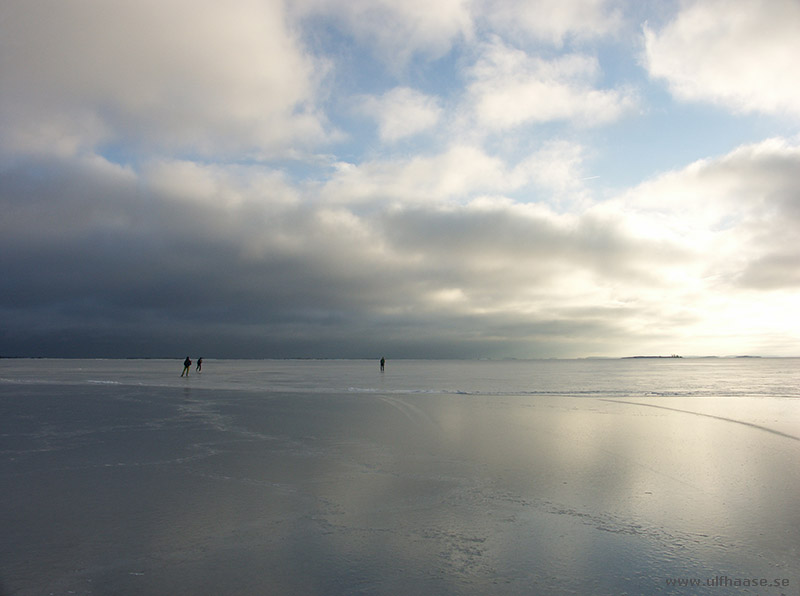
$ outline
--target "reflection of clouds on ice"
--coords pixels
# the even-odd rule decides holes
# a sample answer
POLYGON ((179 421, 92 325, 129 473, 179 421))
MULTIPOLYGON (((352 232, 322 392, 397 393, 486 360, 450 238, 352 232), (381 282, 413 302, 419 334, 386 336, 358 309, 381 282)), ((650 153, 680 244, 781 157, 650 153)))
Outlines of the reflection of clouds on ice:
MULTIPOLYGON (((411 393, 207 389, 193 376, 190 385, 163 387, 84 383, 78 385, 16 384, 5 394, 0 475, 8 489, 0 521, 14 550, 0 546, 13 571, 6 587, 13 592, 26 582, 42 593, 86 590, 89 580, 96 593, 262 593, 264 585, 286 594, 425 593, 466 595, 668 593, 663 578, 713 573, 796 576, 799 472, 795 465, 800 445, 783 435, 796 435, 796 401, 683 395, 638 397, 639 403, 562 395, 411 393)), ((398 388, 391 374, 402 366, 396 362, 383 383, 398 388)), ((342 372, 341 387, 354 385, 342 372)), ((695 593, 714 596, 713 586, 695 593)))
MULTIPOLYGON (((785 518, 764 504, 773 503, 785 512, 797 510, 785 495, 796 494, 791 488, 782 496, 761 490, 754 505, 754 484, 770 485, 774 473, 762 465, 771 459, 754 437, 745 437, 702 421, 688 428, 670 414, 643 417, 617 411, 613 406, 564 398, 541 400, 531 409, 516 407, 530 400, 419 398, 416 402, 442 430, 436 451, 408 444, 400 462, 387 461, 395 475, 352 477, 333 488, 355 525, 368 526, 371 508, 384 524, 402 526, 408 509, 417 521, 431 524, 424 534, 417 534, 410 558, 426 549, 448 551, 441 536, 487 537, 484 563, 492 568, 523 564, 520 553, 538 553, 533 573, 544 573, 554 552, 560 553, 550 569, 562 568, 564 573, 604 575, 602 558, 627 560, 626 576, 632 581, 662 569, 665 577, 677 567, 704 573, 703 565, 726 569, 758 568, 746 553, 766 545, 785 566, 790 560, 792 539, 784 529, 765 540, 762 530, 785 518), (403 462, 414 458, 414 475, 402 474, 403 462), (412 506, 403 500, 404 488, 416 495, 412 506), (447 481, 434 474, 447 469, 447 481), (574 562, 571 568, 564 567, 563 557, 574 562), (739 469, 730 471, 730 460, 736 461, 739 469), (747 457, 754 448, 761 456, 747 457)), ((409 433, 417 426, 413 417, 398 418, 410 422, 409 433)), ((790 472, 790 485, 798 489, 797 475, 790 472)), ((465 540, 463 552, 475 553, 465 540)), ((336 528, 344 525, 340 514, 336 528)))

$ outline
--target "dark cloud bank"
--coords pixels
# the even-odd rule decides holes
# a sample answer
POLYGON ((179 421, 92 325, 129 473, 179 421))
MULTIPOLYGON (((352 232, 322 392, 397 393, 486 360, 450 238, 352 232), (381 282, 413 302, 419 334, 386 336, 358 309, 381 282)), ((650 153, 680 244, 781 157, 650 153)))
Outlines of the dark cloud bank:
MULTIPOLYGON (((2 172, 2 210, 0 306, 4 323, 0 338, 0 356, 151 357, 202 354, 208 357, 449 357, 558 357, 631 353, 643 340, 668 342, 675 329, 698 323, 700 314, 686 308, 659 308, 656 302, 636 299, 643 292, 675 291, 663 275, 664 263, 673 268, 696 266, 697 254, 671 241, 635 236, 602 210, 568 217, 505 202, 417 206, 384 205, 356 211, 311 200, 287 200, 285 187, 278 185, 226 202, 224 189, 203 198, 187 192, 171 194, 145 176, 98 159, 32 159, 20 160, 2 172)), ((797 249, 788 242, 797 226, 797 193, 786 188, 786 157, 766 164, 782 180, 750 195, 757 198, 742 217, 742 237, 755 251, 727 276, 730 291, 762 292, 796 286, 797 249)), ((720 162, 703 175, 713 178, 741 165, 720 162)))
MULTIPOLYGON (((269 195, 234 208, 164 195, 143 184, 130 172, 101 162, 22 161, 3 172, 2 291, 3 332, 0 336, 0 354, 7 356, 128 357, 174 356, 189 352, 224 357, 368 357, 387 352, 396 357, 472 357, 525 355, 548 356, 571 352, 576 338, 594 335, 612 338, 620 333, 613 322, 601 321, 601 312, 567 316, 556 311, 523 318, 491 305, 548 281, 556 260, 564 266, 596 266, 596 249, 629 253, 613 230, 593 235, 581 230, 560 230, 544 219, 519 219, 503 212, 476 214, 464 209, 380 210, 357 221, 366 230, 365 237, 354 237, 325 209, 298 203, 276 208, 269 195), (428 298, 447 288, 460 288, 472 303, 486 306, 483 313, 458 302, 441 304, 428 298)), ((613 276, 626 260, 620 255, 602 261, 613 276)))

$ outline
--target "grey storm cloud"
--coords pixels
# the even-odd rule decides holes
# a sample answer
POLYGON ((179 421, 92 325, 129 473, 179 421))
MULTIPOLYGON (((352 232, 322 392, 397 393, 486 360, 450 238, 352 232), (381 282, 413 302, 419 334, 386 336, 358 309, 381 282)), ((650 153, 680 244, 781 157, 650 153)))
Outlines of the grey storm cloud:
MULTIPOLYGON (((551 212, 531 211, 498 205, 493 207, 455 207, 439 209, 412 208, 387 214, 383 223, 386 236, 398 249, 410 252, 419 251, 430 257, 430 262, 443 264, 442 269, 464 269, 465 276, 483 268, 488 275, 494 270, 516 270, 520 273, 542 278, 564 268, 593 271, 602 276, 647 277, 650 259, 657 255, 672 259, 681 258, 681 248, 664 242, 632 238, 614 220, 590 214, 572 217, 559 217, 551 212)), ((514 284, 514 279, 508 279, 505 284, 514 284)))
MULTIPOLYGON (((273 206, 269 197, 258 197, 234 208, 156 193, 127 170, 93 160, 77 165, 71 161, 29 162, 3 172, 2 307, 7 321, 5 341, 43 341, 48 333, 71 338, 77 354, 116 336, 135 337, 117 355, 141 355, 145 352, 173 349, 186 337, 215 335, 232 346, 238 344, 271 355, 270 343, 296 342, 300 351, 315 339, 330 342, 328 353, 362 354, 366 340, 377 332, 405 343, 411 352, 426 344, 435 353, 444 353, 448 341, 485 342, 514 333, 521 339, 549 334, 554 328, 568 330, 578 324, 551 312, 544 321, 512 324, 508 312, 478 314, 458 304, 439 304, 429 296, 456 287, 478 304, 489 304, 493 295, 515 296, 522 286, 545 285, 555 258, 561 267, 592 266, 599 245, 625 244, 612 231, 599 238, 535 218, 520 218, 499 209, 494 213, 433 209, 381 210, 363 218, 303 202, 273 206), (361 236, 334 229, 342 220, 366 230, 361 236), (381 252, 368 243, 371 238, 382 238, 381 252)), ((622 260, 623 248, 617 247, 613 259, 622 260)), ((481 348, 464 349, 477 355, 481 348)))

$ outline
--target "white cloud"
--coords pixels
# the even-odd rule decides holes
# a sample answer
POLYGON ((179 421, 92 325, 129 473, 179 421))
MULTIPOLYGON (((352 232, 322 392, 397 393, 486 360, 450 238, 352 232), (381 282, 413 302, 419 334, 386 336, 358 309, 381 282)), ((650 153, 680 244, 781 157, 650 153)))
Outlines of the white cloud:
POLYGON ((621 20, 619 11, 611 0, 488 0, 480 4, 481 8, 487 19, 497 30, 534 38, 560 45, 570 35, 582 38, 590 38, 608 35, 619 27, 621 20))
POLYGON ((456 202, 462 204, 481 196, 496 196, 530 187, 530 200, 536 199, 574 207, 589 200, 583 184, 582 175, 585 148, 578 144, 566 141, 549 141, 517 163, 511 163, 500 157, 488 153, 477 144, 456 143, 439 153, 409 157, 377 159, 359 164, 336 163, 336 171, 320 190, 320 195, 329 201, 341 204, 358 204, 392 202, 403 204, 440 203, 456 202))
POLYGON ((484 46, 483 54, 471 70, 472 81, 467 90, 471 96, 477 121, 486 128, 499 131, 525 124, 564 120, 584 125, 596 125, 614 121, 637 103, 631 90, 605 90, 592 87, 601 72, 596 58, 575 54, 568 54, 552 60, 531 56, 520 50, 508 47, 498 40, 484 46))
POLYGON ((796 273, 786 275, 791 264, 800 265, 800 250, 795 239, 800 225, 800 193, 797 189, 796 177, 800 167, 800 147, 782 139, 772 139, 756 144, 742 146, 720 158, 699 161, 681 170, 668 173, 634 188, 619 199, 599 206, 598 210, 613 212, 632 234, 640 237, 659 238, 692 251, 701 274, 719 285, 797 289, 800 278, 796 273))
POLYGON ((382 140, 392 142, 427 130, 436 125, 442 115, 442 110, 437 99, 410 88, 404 87, 397 87, 378 97, 370 97, 365 99, 362 104, 363 109, 377 120, 379 127, 379 134, 382 140))
POLYGON ((795 0, 736 0, 697 0, 684 3, 676 17, 659 31, 645 27, 646 65, 652 77, 665 79, 673 93, 682 100, 707 101, 726 106, 736 111, 800 115, 800 78, 792 74, 797 72, 796 56, 800 55, 800 4, 795 0))
POLYGON ((170 201, 177 201, 213 210, 221 214, 255 206, 267 213, 280 211, 297 205, 300 200, 298 191, 287 182, 282 173, 258 166, 249 166, 203 164, 186 160, 159 160, 146 163, 142 169, 141 182, 145 188, 170 201))
POLYGON ((562 197, 569 192, 573 199, 582 194, 582 166, 585 152, 585 148, 578 144, 563 140, 547 142, 544 147, 526 159, 514 169, 518 171, 523 171, 538 185, 548 190, 557 197, 562 197))
POLYGON ((75 150, 121 139, 144 146, 204 153, 241 151, 266 152, 280 145, 324 139, 324 121, 314 108, 316 86, 326 66, 308 56, 287 25, 281 0, 237 0, 223 4, 210 0, 157 1, 89 0, 82 2, 53 2, 33 0, 5 4, 1 26, 3 67, 0 115, 7 149, 48 150, 53 145, 75 150))
POLYGON ((469 145, 454 145, 442 153, 431 156, 419 156, 403 159, 376 160, 359 164, 339 164, 337 173, 322 188, 321 193, 327 200, 340 203, 360 203, 394 201, 413 203, 438 202, 468 198, 482 192, 502 190, 517 187, 523 182, 522 177, 511 172, 503 161, 486 153, 480 148, 469 145))

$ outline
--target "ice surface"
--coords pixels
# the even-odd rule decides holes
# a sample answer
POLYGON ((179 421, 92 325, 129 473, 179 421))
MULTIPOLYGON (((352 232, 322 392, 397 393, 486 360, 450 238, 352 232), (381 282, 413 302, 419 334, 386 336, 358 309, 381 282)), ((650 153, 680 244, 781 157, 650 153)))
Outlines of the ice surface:
MULTIPOLYGON (((800 403, 789 371, 776 392, 697 396, 697 383, 661 382, 638 394, 629 388, 642 380, 610 383, 605 391, 578 397, 502 379, 510 369, 495 367, 496 381, 466 381, 430 371, 401 381, 377 374, 377 363, 297 363, 269 366, 240 364, 240 376, 214 369, 225 365, 204 360, 203 378, 179 379, 180 362, 86 363, 40 362, 1 363, 0 372, 0 473, 4 495, 0 514, 0 594, 328 595, 361 594, 797 594, 800 583, 800 403), (669 579, 712 579, 717 577, 787 579, 790 587, 668 586, 669 579)), ((389 361, 388 373, 403 365, 389 361)))

